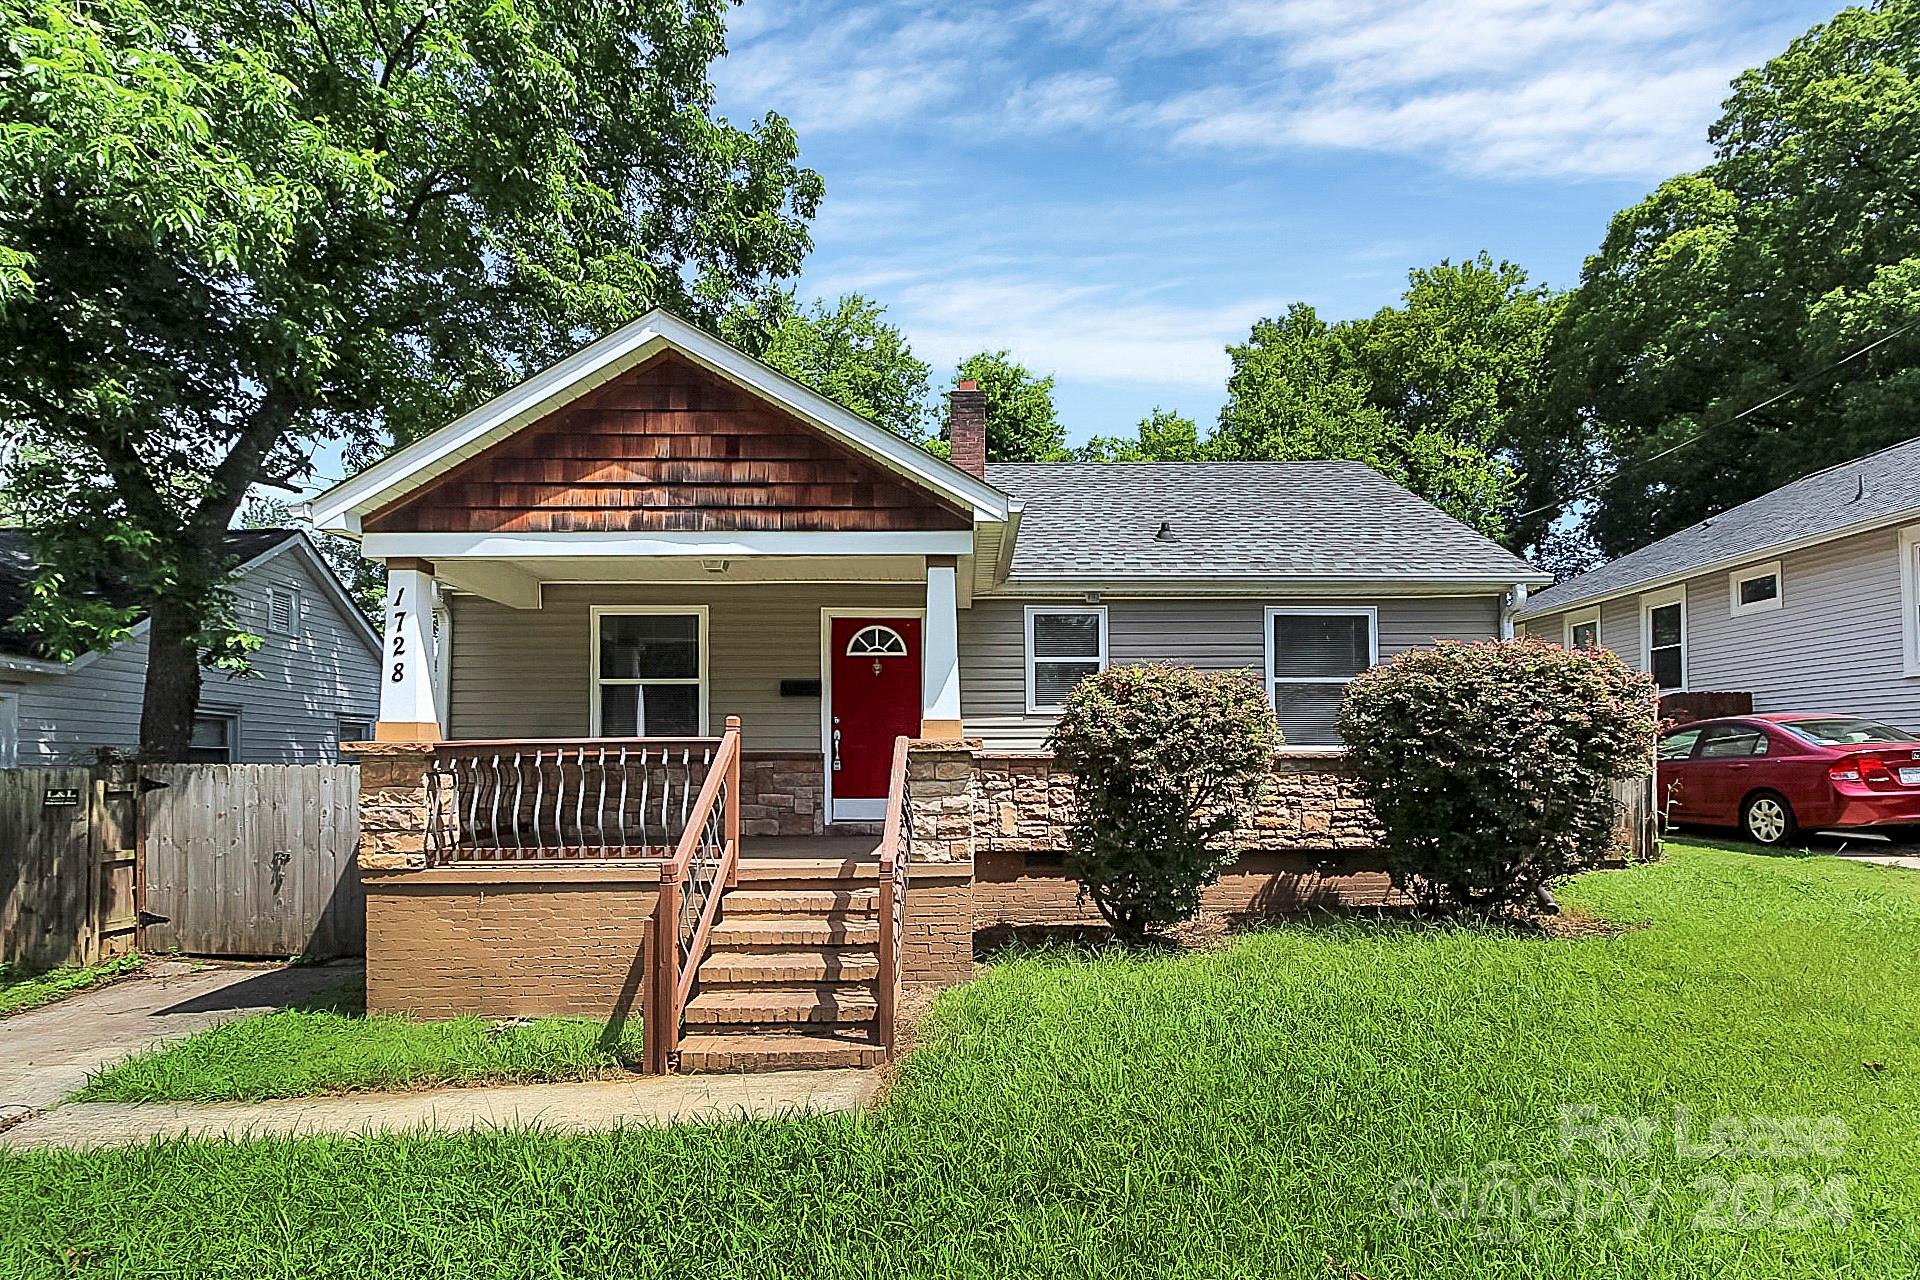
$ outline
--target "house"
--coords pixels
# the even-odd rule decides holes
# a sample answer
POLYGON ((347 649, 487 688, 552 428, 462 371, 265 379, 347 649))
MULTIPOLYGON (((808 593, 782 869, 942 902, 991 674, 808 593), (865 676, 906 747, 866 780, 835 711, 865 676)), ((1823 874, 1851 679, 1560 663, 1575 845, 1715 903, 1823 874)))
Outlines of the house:
POLYGON ((1569 645, 1598 644, 1654 676, 1665 694, 1750 693, 1755 712, 1836 711, 1866 716, 1920 731, 1920 594, 1915 593, 1920 536, 1920 438, 1807 476, 1529 598, 1516 618, 1527 633, 1569 645))
MULTIPOLYGON (((207 671, 193 733, 191 759, 212 762, 292 763, 336 760, 339 743, 369 737, 376 716, 379 638, 308 537, 295 529, 231 531, 224 543, 237 567, 233 587, 240 622, 263 640, 246 678, 207 671)), ((20 530, 0 530, 0 766, 66 764, 94 759, 103 749, 130 750, 138 745, 146 665, 146 621, 137 622, 127 640, 64 663, 44 657, 17 621, 37 567, 29 541, 20 530)))
MULTIPOLYGON (((378 741, 362 747, 362 874, 368 890, 369 1006, 426 1015, 564 1012, 604 1016, 634 1003, 641 948, 679 967, 685 1021, 712 1041, 697 1052, 673 1038, 660 1052, 709 1065, 846 1061, 841 1040, 779 1055, 746 1034, 772 1025, 866 1023, 898 976, 948 977, 969 965, 973 927, 1023 911, 1074 919, 1085 910, 1057 874, 1061 806, 1043 741, 1072 685, 1109 664, 1156 660, 1261 672, 1290 745, 1244 874, 1226 881, 1235 911, 1312 897, 1326 860, 1370 844, 1370 815, 1338 768, 1337 708, 1347 680, 1410 646, 1500 635, 1505 601, 1549 578, 1360 463, 986 465, 984 394, 965 382, 952 395, 951 462, 936 458, 673 316, 653 311, 319 496, 311 514, 388 568, 378 741), (912 862, 902 913, 875 943, 872 913, 896 888, 883 868, 912 862), (724 895, 727 916, 712 932, 692 922, 724 895), (845 988, 885 975, 873 998, 845 988)), ((649 1018, 679 1036, 684 1019, 660 1014, 664 978, 648 997, 649 1018)))

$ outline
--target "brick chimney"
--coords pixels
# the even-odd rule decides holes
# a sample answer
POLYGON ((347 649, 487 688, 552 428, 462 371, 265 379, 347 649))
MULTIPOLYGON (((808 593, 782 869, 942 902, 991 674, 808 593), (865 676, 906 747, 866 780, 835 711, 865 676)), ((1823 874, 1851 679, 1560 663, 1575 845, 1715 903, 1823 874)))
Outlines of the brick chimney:
POLYGON ((986 445, 985 396, 973 379, 962 379, 950 394, 949 436, 951 461, 953 465, 977 478, 984 478, 986 459, 986 445))

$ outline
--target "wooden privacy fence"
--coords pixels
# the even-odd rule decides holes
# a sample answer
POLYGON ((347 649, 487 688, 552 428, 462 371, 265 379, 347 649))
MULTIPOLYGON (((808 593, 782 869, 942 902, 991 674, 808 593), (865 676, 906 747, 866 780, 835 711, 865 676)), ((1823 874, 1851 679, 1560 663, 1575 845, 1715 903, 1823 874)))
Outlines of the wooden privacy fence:
POLYGON ((233 957, 326 956, 364 951, 364 903, 355 858, 358 830, 358 767, 349 765, 152 765, 0 770, 0 962, 26 970, 96 962, 135 949, 233 957))

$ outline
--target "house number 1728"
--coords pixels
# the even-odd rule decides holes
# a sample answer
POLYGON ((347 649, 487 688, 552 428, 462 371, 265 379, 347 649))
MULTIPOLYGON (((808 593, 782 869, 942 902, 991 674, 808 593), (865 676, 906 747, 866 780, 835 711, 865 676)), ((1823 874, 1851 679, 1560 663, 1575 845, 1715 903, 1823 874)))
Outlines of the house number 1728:
POLYGON ((393 683, 403 683, 405 679, 405 660, 406 648, 404 630, 407 611, 400 607, 404 601, 405 587, 398 587, 394 593, 390 623, 393 662, 389 679, 393 683))

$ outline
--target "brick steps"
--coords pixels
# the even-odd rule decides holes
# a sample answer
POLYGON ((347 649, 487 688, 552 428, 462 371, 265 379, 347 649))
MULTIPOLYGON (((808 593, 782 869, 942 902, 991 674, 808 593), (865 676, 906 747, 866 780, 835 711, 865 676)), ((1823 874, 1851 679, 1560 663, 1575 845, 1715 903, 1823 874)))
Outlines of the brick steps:
POLYGON ((800 986, 756 986, 748 988, 703 989, 686 1005, 685 1016, 687 1023, 762 1028, 799 1023, 831 1023, 854 1024, 870 1023, 878 1013, 874 994, 865 983, 824 983, 800 986))
POLYGON ((688 1033, 681 1041, 680 1069, 689 1072, 747 1072, 879 1066, 885 1057, 881 1048, 872 1042, 866 1031, 824 1027, 815 1030, 766 1032, 698 1031, 688 1033))
POLYGON ((678 1061, 681 1071, 761 1071, 879 1065, 885 1052, 874 1040, 879 939, 877 865, 848 859, 782 859, 742 864, 739 886, 727 892, 687 1015, 678 1061))
POLYGON ((871 982, 878 975, 878 955, 866 947, 758 952, 727 952, 709 955, 702 966, 700 979, 703 989, 746 986, 780 986, 842 982, 871 982))

